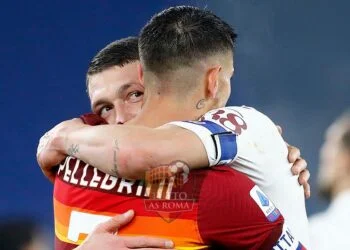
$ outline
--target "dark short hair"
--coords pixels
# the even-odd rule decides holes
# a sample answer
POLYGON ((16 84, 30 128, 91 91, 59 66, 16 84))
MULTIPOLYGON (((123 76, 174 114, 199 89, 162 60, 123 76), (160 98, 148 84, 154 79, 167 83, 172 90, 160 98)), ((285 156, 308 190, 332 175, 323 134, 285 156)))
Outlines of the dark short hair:
POLYGON ((125 65, 139 60, 138 45, 138 37, 128 37, 123 39, 117 40, 109 44, 96 54, 91 61, 88 66, 86 82, 88 86, 88 77, 95 74, 99 73, 113 66, 117 66, 122 67, 125 65))
POLYGON ((188 6, 177 6, 165 10, 153 16, 141 31, 139 38, 139 50, 141 60, 145 69, 153 72, 160 73, 176 69, 182 66, 191 66, 196 60, 219 53, 226 53, 229 51, 233 51, 237 35, 235 33, 232 27, 208 10, 203 10, 196 7, 188 6))

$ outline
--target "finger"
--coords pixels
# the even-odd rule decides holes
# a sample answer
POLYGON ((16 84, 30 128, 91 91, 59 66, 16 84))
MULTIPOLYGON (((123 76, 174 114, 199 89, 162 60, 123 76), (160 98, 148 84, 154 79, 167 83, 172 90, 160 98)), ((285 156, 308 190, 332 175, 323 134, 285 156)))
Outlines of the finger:
POLYGON ((123 237, 125 245, 130 248, 143 248, 152 247, 161 248, 170 249, 174 247, 174 243, 170 240, 158 238, 148 237, 142 236, 140 236, 136 237, 123 237))
MULTIPOLYGON (((167 165, 165 165, 152 168, 146 172, 145 179, 147 184, 156 184, 164 180, 165 179, 176 176, 180 176, 182 174, 188 175, 189 171, 189 167, 184 162, 180 161, 175 161, 167 165)), ((184 183, 182 179, 177 178, 177 181, 181 181, 178 183, 179 185, 184 184, 184 183)))
POLYGON ((146 172, 146 174, 145 179, 147 183, 153 184, 157 183, 166 178, 167 178, 171 177, 172 173, 171 175, 170 166, 168 165, 162 165, 164 166, 160 166, 152 168, 146 172))
POLYGON ((308 182, 308 181, 310 177, 311 176, 309 171, 307 169, 303 171, 302 171, 300 175, 299 176, 298 180, 299 184, 303 186, 304 190, 305 198, 309 198, 311 195, 311 191, 310 186, 308 182))
POLYGON ((281 136, 283 131, 281 126, 277 125, 276 124, 277 129, 280 134, 281 136))
POLYGON ((309 170, 305 169, 307 170, 302 171, 299 176, 298 179, 299 184, 305 186, 303 185, 308 184, 308 181, 310 177, 310 173, 309 170))
POLYGON ((134 216, 134 211, 132 210, 128 210, 127 212, 113 217, 106 221, 106 222, 99 224, 95 230, 95 232, 104 232, 115 233, 121 226, 125 225, 131 221, 134 216))
POLYGON ((304 187, 304 191, 305 199, 309 199, 311 196, 311 192, 310 185, 308 184, 306 184, 302 187, 304 187))
POLYGON ((307 162, 302 158, 300 158, 296 160, 293 165, 291 169, 293 174, 296 175, 298 175, 303 171, 307 169, 307 162))
POLYGON ((294 163, 299 157, 300 159, 300 152, 299 148, 297 148, 293 146, 288 145, 288 160, 290 163, 294 163))

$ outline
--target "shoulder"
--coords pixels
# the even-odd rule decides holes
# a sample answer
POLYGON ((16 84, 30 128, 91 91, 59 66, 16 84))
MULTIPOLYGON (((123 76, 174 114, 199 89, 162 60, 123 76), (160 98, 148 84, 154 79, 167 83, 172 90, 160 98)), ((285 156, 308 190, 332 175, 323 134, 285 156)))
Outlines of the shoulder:
POLYGON ((230 214, 233 210, 238 212, 244 210, 248 211, 252 206, 256 207, 256 203, 250 192, 255 188, 255 183, 248 178, 248 177, 229 166, 224 165, 213 167, 207 170, 198 170, 201 171, 205 171, 205 175, 200 189, 199 204, 203 206, 206 211, 208 207, 208 201, 210 201, 215 211, 219 210, 224 213, 226 210, 230 214))
POLYGON ((246 176, 229 167, 223 166, 217 166, 208 170, 203 181, 198 202, 198 225, 201 236, 207 242, 215 241, 229 247, 240 247, 244 246, 248 249, 253 248, 268 239, 275 243, 281 231, 283 219, 278 210, 263 192, 246 176), (277 234, 270 235, 275 229, 277 234), (248 238, 255 238, 251 241, 247 241, 248 238))
POLYGON ((228 131, 231 131, 240 136, 244 131, 250 131, 258 129, 267 129, 271 128, 276 131, 276 127, 269 117, 254 108, 246 106, 229 106, 221 108, 212 110, 206 113, 201 119, 201 121, 208 121, 213 122, 220 125, 228 131))
POLYGON ((218 187, 225 187, 232 186, 237 187, 246 186, 249 188, 253 186, 254 186, 254 184, 248 177, 234 169, 229 165, 219 165, 221 166, 216 166, 209 169, 211 170, 199 170, 202 171, 206 171, 206 176, 205 174, 204 182, 208 188, 210 187, 213 182, 218 187))

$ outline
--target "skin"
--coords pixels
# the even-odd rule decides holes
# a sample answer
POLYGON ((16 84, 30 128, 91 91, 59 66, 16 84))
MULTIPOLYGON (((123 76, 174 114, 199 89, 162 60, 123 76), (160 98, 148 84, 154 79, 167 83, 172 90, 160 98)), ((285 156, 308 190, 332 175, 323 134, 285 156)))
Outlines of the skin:
POLYGON ((85 240, 79 247, 75 248, 77 250, 102 249, 107 250, 112 250, 119 249, 117 250, 136 249, 134 248, 147 250, 158 249, 173 249, 174 245, 173 242, 165 239, 161 239, 149 237, 144 237, 140 236, 136 237, 130 237, 122 236, 116 237, 116 234, 121 227, 130 223, 134 216, 135 215, 133 210, 129 210, 123 214, 113 217, 107 221, 98 225, 94 230, 85 240))
POLYGON ((330 199, 332 199, 336 196, 341 192, 345 190, 350 189, 350 173, 349 169, 350 163, 350 157, 349 150, 344 147, 341 142, 341 138, 348 128, 350 120, 344 121, 338 121, 332 124, 326 132, 325 141, 320 151, 320 164, 318 180, 320 189, 323 195, 330 199))
MULTIPOLYGON (((118 174, 117 165, 114 161, 115 147, 115 141, 111 142, 113 149, 100 147, 100 150, 96 150, 96 145, 102 144, 111 137, 118 138, 119 144, 126 146, 130 138, 122 136, 133 134, 134 129, 140 139, 139 128, 125 128, 121 134, 112 134, 116 131, 113 126, 102 126, 107 130, 98 132, 99 128, 85 127, 91 140, 95 141, 95 145, 90 144, 91 148, 84 148, 80 145, 68 142, 69 146, 63 145, 59 135, 66 134, 75 129, 84 127, 80 120, 73 120, 61 123, 49 132, 51 137, 42 138, 38 151, 38 159, 44 174, 53 180, 55 176, 50 167, 56 165, 68 154, 74 155, 105 172, 114 175, 118 174), (52 150, 53 146, 59 144, 67 150, 52 150), (42 147, 49 142, 50 146, 46 148, 46 153, 40 154, 42 147), (107 152, 111 153, 106 157, 98 157, 107 152), (105 137, 97 135, 102 133, 105 137), (97 129, 97 134, 92 131, 97 129), (107 158, 110 162, 106 163, 107 158)), ((141 94, 142 84, 135 71, 139 63, 135 62, 123 67, 113 67, 90 77, 89 90, 93 111, 103 116, 109 123, 114 124, 124 122, 126 117, 132 117, 141 108, 142 98, 141 94), (132 109, 133 114, 125 115, 132 109), (132 98, 125 98, 125 96, 132 96, 132 98), (129 83, 133 84, 126 88, 129 83)), ((199 64, 197 69, 209 69, 207 82, 203 85, 209 89, 201 89, 196 93, 198 102, 194 102, 186 107, 169 107, 169 100, 166 105, 161 104, 164 98, 150 98, 154 101, 146 103, 145 108, 165 115, 157 117, 157 121, 145 112, 131 122, 146 124, 151 127, 159 124, 165 123, 170 120, 185 120, 189 117, 182 114, 192 114, 192 118, 197 118, 207 109, 215 108, 226 102, 230 92, 230 78, 233 72, 233 62, 229 58, 224 65, 225 70, 217 66, 217 60, 211 60, 211 65, 199 64), (209 94, 204 99, 200 94, 207 91, 209 94), (217 82, 222 83, 219 88, 217 82), (171 114, 168 110, 174 110, 171 114), (198 103, 201 104, 198 110, 198 103)), ((297 148, 289 146, 288 160, 294 163, 292 170, 294 174, 300 174, 299 181, 304 187, 306 197, 310 197, 310 189, 307 181, 310 175, 306 169, 306 162, 300 158, 300 152, 297 148)), ((174 136, 181 139, 180 143, 191 140, 195 141, 194 145, 199 145, 195 150, 205 155, 204 148, 198 142, 198 138, 185 130, 177 131, 163 129, 159 135, 160 139, 174 136)), ((170 162, 174 160, 178 160, 177 155, 181 155, 181 152, 175 152, 168 158, 163 158, 149 162, 135 163, 150 168, 155 166, 162 162, 170 162)), ((120 175, 130 178, 144 178, 145 169, 119 172, 120 175)), ((199 167, 208 164, 207 159, 200 161, 195 157, 183 159, 190 163, 190 166, 199 167)), ((125 152, 124 156, 118 155, 118 159, 146 159, 143 154, 138 157, 129 157, 130 154, 134 155, 135 147, 131 147, 133 152, 125 152)), ((83 130, 75 130, 75 137, 71 134, 71 141, 79 141, 79 137, 87 138, 83 130)), ((159 144, 155 145, 155 149, 144 143, 137 145, 143 149, 148 149, 150 153, 158 152, 159 144)), ((182 144, 181 149, 187 152, 193 152, 193 147, 185 148, 182 144)), ((168 140, 172 145, 175 141, 168 140)), ((186 72, 177 72, 181 74, 186 74, 186 72)), ((150 141, 145 137, 143 141, 150 141)), ((160 153, 160 157, 166 156, 160 153)), ((153 80, 151 75, 149 80, 153 80)))
MULTIPOLYGON (((164 100, 170 101, 172 97, 162 98, 150 95, 149 99, 140 115, 132 123, 146 124, 151 127, 168 121, 175 117, 179 119, 190 119, 187 117, 183 117, 183 114, 190 113, 193 120, 217 105, 221 105, 225 104, 230 92, 230 78, 233 72, 233 67, 226 70, 222 70, 223 75, 218 73, 221 71, 221 66, 217 67, 213 67, 208 70, 208 77, 204 83, 204 88, 194 94, 196 102, 188 103, 182 107, 172 107, 171 102, 164 103, 164 100), (155 112, 159 112, 164 115, 158 118, 156 123, 154 117, 151 119, 146 114, 151 111, 155 112), (219 82, 222 83, 221 87, 217 86, 219 82), (189 103, 192 108, 188 109, 189 103), (169 110, 174 110, 170 114, 169 110)), ((125 117, 132 117, 126 115, 125 108, 137 112, 137 106, 141 102, 129 102, 130 98, 118 98, 125 96, 131 96, 127 93, 134 86, 137 91, 140 84, 136 83, 127 88, 121 87, 131 80, 116 81, 114 74, 120 76, 122 69, 115 67, 90 78, 89 93, 91 98, 93 111, 106 119, 110 124, 121 124, 125 122, 125 117), (126 90, 126 94, 119 94, 121 89, 126 90), (122 118, 118 118, 121 114, 122 118)), ((39 146, 38 156, 39 164, 41 159, 39 155, 46 155, 49 160, 65 157, 68 151, 80 158, 81 149, 86 152, 95 159, 101 159, 102 157, 91 155, 96 150, 83 149, 78 144, 72 144, 68 142, 68 138, 63 139, 67 151, 51 150, 57 139, 62 142, 61 137, 56 135, 63 134, 67 135, 73 133, 69 130, 73 128, 73 132, 77 132, 74 128, 79 128, 76 135, 79 137, 79 132, 84 133, 84 129, 92 129, 82 124, 79 119, 68 121, 51 130, 39 146), (70 150, 72 145, 74 146, 74 151, 70 150), (68 149, 66 144, 71 145, 68 149)), ((120 249, 128 249, 133 242, 139 242, 133 238, 129 240, 122 237, 114 237, 113 233, 115 231, 106 230, 102 232, 97 228, 78 249, 93 249, 95 244, 106 244, 106 248, 112 246, 120 246, 120 249)), ((113 130, 101 132, 108 137, 118 138, 118 141, 113 141, 112 151, 115 157, 103 157, 103 159, 113 159, 112 166, 112 173, 118 174, 115 153, 120 150, 119 145, 126 145, 120 142, 121 135, 114 134, 115 131, 113 126, 99 126, 113 130)), ((303 170, 306 166, 302 159, 297 159, 300 155, 300 151, 290 147, 289 156, 289 160, 294 160, 294 171, 303 170)), ((191 140, 199 140, 195 135, 188 134, 186 130, 180 130, 175 133, 171 130, 168 133, 166 127, 160 135, 167 137, 176 135, 176 137, 184 139, 187 135, 191 140), (181 135, 181 131, 186 133, 181 135)), ((171 246, 169 242, 167 245, 152 245, 152 239, 147 238, 143 238, 145 244, 140 246, 156 247, 171 246)), ((129 67, 125 67, 125 76, 136 81, 136 77, 130 78, 134 64, 129 67)), ((134 134, 140 131, 140 127, 136 128, 132 126, 131 131, 122 131, 122 134, 134 134)), ((206 154, 200 143, 196 143, 200 147, 197 151, 191 147, 191 152, 195 151, 206 154)), ((93 130, 88 132, 94 142, 96 135, 93 130)), ((52 173, 51 169, 47 171, 42 167, 44 173, 52 173)), ((143 157, 134 156, 133 159, 143 159, 143 157)), ((54 165, 58 163, 51 162, 47 165, 54 165)), ((142 70, 139 77, 143 78, 142 70)), ((74 134, 71 139, 75 141, 74 134)), ((198 166, 203 166, 202 161, 198 166)), ((231 60, 227 64, 232 65, 231 60)), ((98 163, 92 163, 92 165, 98 165, 98 163)), ((47 164, 44 159, 43 165, 47 164)), ((152 76, 150 76, 150 81, 152 81, 152 76)), ((123 127, 128 128, 125 124, 123 127)), ((92 148, 96 148, 94 144, 92 148)), ((54 178, 53 174, 50 178, 54 178)))
POLYGON ((138 62, 133 62, 121 67, 115 66, 107 69, 100 73, 90 76, 89 79, 88 91, 91 103, 91 108, 93 112, 99 115, 103 118, 110 124, 123 124, 136 116, 140 112, 142 104, 144 88, 140 81, 138 75, 134 73, 137 72, 138 62))

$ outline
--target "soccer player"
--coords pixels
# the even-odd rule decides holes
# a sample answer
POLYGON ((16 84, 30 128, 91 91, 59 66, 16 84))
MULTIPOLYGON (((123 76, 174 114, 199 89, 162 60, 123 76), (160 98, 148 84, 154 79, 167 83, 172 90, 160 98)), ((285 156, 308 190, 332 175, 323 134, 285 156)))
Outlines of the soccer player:
MULTIPOLYGON (((214 47, 216 46, 220 47, 222 45, 221 49, 223 48, 225 49, 217 51, 205 51, 207 54, 199 50, 199 53, 196 54, 199 55, 199 58, 196 59, 202 59, 200 57, 209 57, 208 64, 204 61, 196 65, 192 65, 191 60, 194 59, 194 57, 188 57, 190 61, 186 61, 186 58, 184 58, 184 51, 182 51, 182 59, 183 59, 182 64, 183 67, 180 67, 180 69, 177 69, 174 63, 175 60, 172 61, 170 60, 170 65, 172 64, 176 68, 169 71, 174 71, 179 74, 173 74, 179 77, 178 79, 181 79, 181 84, 187 84, 187 85, 181 85, 187 89, 185 90, 182 90, 177 89, 175 92, 175 86, 172 86, 171 84, 175 84, 170 81, 175 79, 170 79, 169 85, 164 86, 164 83, 161 85, 155 81, 156 77, 159 77, 157 74, 162 75, 164 72, 161 71, 165 69, 160 67, 159 72, 146 63, 143 63, 143 66, 145 66, 146 68, 145 74, 144 74, 147 81, 147 77, 149 77, 147 82, 151 82, 149 87, 150 92, 147 93, 151 96, 147 99, 144 110, 147 110, 149 113, 150 109, 152 110, 150 107, 152 107, 159 110, 161 108, 161 105, 155 105, 155 103, 159 104, 161 101, 164 101, 164 96, 168 97, 173 99, 170 99, 170 101, 174 101, 174 99, 177 99, 170 95, 170 90, 174 91, 178 98, 181 91, 188 91, 192 92, 191 94, 194 94, 192 97, 204 95, 205 98, 200 99, 195 106, 197 107, 197 110, 192 110, 190 108, 182 107, 181 108, 184 108, 184 112, 174 111, 172 115, 175 115, 175 119, 189 119, 184 116, 189 117, 189 114, 186 113, 191 113, 192 115, 191 119, 199 117, 200 112, 205 112, 216 106, 215 105, 222 106, 226 102, 228 96, 227 93, 225 94, 225 88, 228 87, 228 85, 224 85, 226 83, 227 84, 227 79, 229 79, 232 73, 226 70, 231 67, 227 67, 227 65, 221 65, 219 67, 215 67, 215 63, 214 66, 208 73, 208 78, 205 78, 207 84, 205 85, 205 91, 192 89, 190 80, 184 81, 185 78, 183 78, 184 76, 189 77, 189 69, 184 65, 198 66, 198 72, 194 72, 195 73, 201 72, 200 70, 206 69, 210 66, 209 64, 212 64, 214 62, 222 63, 222 58, 224 58, 226 55, 222 54, 223 52, 231 52, 229 51, 228 47, 225 47, 225 43, 217 43, 215 44, 214 40, 214 47), (181 68, 186 68, 184 70, 181 70, 181 68), (152 101, 149 101, 153 98, 153 104, 152 101), (157 93, 159 95, 157 100, 157 93), (215 53, 218 53, 218 55, 215 55, 215 53), (148 73, 147 70, 150 70, 148 73), (218 87, 218 83, 220 83, 218 87)), ((216 141, 218 144, 215 145, 223 146, 224 144, 221 145, 221 141, 227 141, 231 143, 230 145, 235 145, 234 142, 237 136, 237 141, 239 138, 237 135, 239 135, 243 143, 245 141, 244 132, 248 132, 249 130, 246 130, 243 118, 240 124, 233 124, 233 120, 229 119, 231 117, 236 115, 237 116, 237 109, 239 110, 239 108, 231 108, 232 111, 226 111, 222 112, 222 110, 213 112, 212 114, 208 114, 208 116, 219 116, 218 119, 220 123, 221 120, 225 124, 226 121, 226 125, 237 125, 233 128, 222 130, 219 129, 220 126, 216 126, 215 123, 213 123, 215 128, 219 130, 219 133, 217 131, 210 131, 216 134, 213 138, 217 138, 216 141), (238 132, 238 129, 247 131, 243 131, 242 136, 241 133, 238 132), (235 133, 232 133, 233 130, 235 133)), ((206 150, 208 151, 208 155, 211 155, 212 153, 211 145, 203 145, 200 143, 202 141, 206 144, 205 141, 209 141, 208 144, 212 143, 211 141, 201 137, 206 137, 207 133, 204 136, 201 136, 200 133, 197 133, 199 136, 198 138, 191 132, 190 134, 189 131, 181 129, 175 126, 167 126, 168 127, 162 128, 160 131, 165 132, 166 135, 167 128, 172 128, 171 130, 175 131, 177 133, 177 136, 185 136, 181 138, 186 138, 186 135, 190 142, 192 140, 195 141, 195 145, 197 139, 198 151, 201 154, 204 152, 204 154, 206 156, 206 150)), ((222 163, 221 160, 233 160, 230 157, 235 157, 236 155, 231 152, 224 153, 225 147, 221 147, 221 149, 219 148, 218 151, 221 156, 215 156, 214 158, 209 157, 209 163, 212 165, 211 159, 214 159, 214 165, 218 163, 222 163)), ((246 114, 245 112, 248 112, 246 116, 250 122, 250 124, 254 124, 253 119, 249 118, 251 113, 254 118, 254 115, 259 116, 266 124, 262 124, 271 129, 271 123, 266 117, 265 120, 261 118, 265 118, 260 116, 259 115, 260 113, 251 109, 242 108, 247 110, 240 110, 240 112, 246 114)), ((128 127, 124 129, 124 132, 129 132, 129 131, 136 132, 139 130, 140 133, 138 135, 147 135, 147 133, 150 133, 149 135, 155 135, 154 133, 152 134, 151 131, 147 129, 133 127, 128 127)), ((119 145, 114 144, 113 149, 113 160, 114 162, 122 162, 122 166, 125 163, 121 159, 126 159, 121 157, 121 159, 119 159, 114 157, 118 152, 122 152, 119 147, 119 145, 129 145, 124 143, 122 138, 123 143, 119 143, 119 145)), ((262 151, 261 153, 266 153, 265 150, 268 151, 269 147, 267 147, 272 145, 266 145, 266 144, 254 144, 254 140, 250 140, 252 148, 255 148, 262 151)), ((141 114, 138 123, 143 119, 143 124, 150 126, 152 126, 152 123, 157 123, 157 121, 151 120, 143 115, 141 114)), ((73 174, 69 173, 69 168, 67 173, 67 168, 65 168, 64 176, 67 177, 70 181, 77 181, 73 178, 75 169, 73 170, 73 174)), ((269 204, 268 200, 266 199, 265 195, 259 196, 259 199, 264 205, 261 206, 268 206, 266 204, 269 204)), ((163 117, 156 117, 159 120, 158 123, 161 123, 170 119, 166 115, 163 114, 163 117)), ((276 138, 275 132, 277 132, 276 128, 274 127, 274 130, 270 131, 268 130, 266 131, 267 134, 270 134, 276 138)), ((275 147, 276 145, 282 145, 280 143, 281 142, 280 137, 274 141, 275 144, 273 144, 275 147)), ((192 166, 197 166, 196 160, 189 158, 189 162, 193 163, 191 164, 192 166)), ((164 13, 164 15, 159 15, 158 22, 160 18, 166 16, 166 14, 174 14, 171 12, 174 10, 164 13)), ((71 150, 71 154, 74 153, 74 151, 77 151, 78 148, 76 147, 71 148, 75 150, 71 150)), ((252 162, 253 165, 252 167, 254 170, 253 172, 257 170, 253 168, 259 165, 252 162)), ((153 162, 147 162, 148 165, 145 165, 146 167, 152 166, 153 162)), ((202 125, 210 123, 210 121, 203 121, 202 125)), ((257 130, 256 126, 252 126, 252 131, 257 130)), ((206 162, 203 165, 208 165, 208 159, 205 157, 206 162)), ((171 68, 169 65, 163 65, 165 68, 168 67, 168 70, 171 68)), ((164 64, 164 60, 162 58, 158 61, 164 64)), ((193 75, 193 72, 190 73, 196 78, 199 77, 196 74, 193 75)), ((78 153, 80 158, 80 151, 81 147, 79 147, 78 153)), ((198 124, 190 124, 190 126, 197 126, 198 124)), ((173 156, 166 154, 165 157, 171 157, 173 156)), ((103 129, 108 129, 106 126, 102 126, 103 129)), ((142 148, 144 145, 141 144, 139 149, 142 148)), ((258 171, 265 171, 263 169, 258 169, 258 171)), ((118 138, 119 138, 118 132, 114 132, 114 134, 118 134, 118 138)), ((253 173, 251 177, 256 178, 253 173)), ((232 54, 229 53, 229 57, 232 57, 232 54)), ((154 138, 151 139, 158 139, 156 135, 154 138)), ((182 27, 183 23, 178 23, 182 27)), ((96 180, 91 182, 96 184, 96 180)), ((68 163, 63 165, 63 169, 65 165, 68 165, 68 163)), ((183 124, 178 124, 182 126, 185 126, 183 124)), ((152 20, 157 20, 157 17, 152 20)), ((170 56, 170 59, 175 59, 170 56)), ((263 160, 263 157, 258 160, 263 160)), ((98 178, 98 175, 93 177, 98 178)), ((144 32, 148 31, 146 30, 147 25, 144 32)), ((226 62, 227 63, 230 64, 230 61, 226 62)), ((171 106, 171 102, 169 104, 168 106, 171 106)), ((179 28, 174 26, 173 28, 179 28)), ((206 47, 203 47, 203 51, 206 47)), ((149 51, 152 52, 152 48, 149 51)), ((175 58, 177 60, 181 58, 175 58)), ((258 133, 253 135, 259 135, 258 133)), ((252 139, 247 137, 246 139, 252 139)), ((124 154, 127 151, 123 151, 124 154)), ((276 162, 274 162, 274 165, 276 165, 276 162)), ((211 171, 207 171, 209 174, 211 171)), ((146 39, 146 44, 147 44, 147 39, 146 39)), ((154 54, 156 50, 153 51, 154 54)), ((191 102, 191 100, 186 100, 191 102)), ((152 61, 149 59, 149 62, 152 61)), ((212 119, 216 120, 213 117, 212 119)), ((200 166, 201 163, 198 164, 200 166)), ((285 167, 283 171, 285 171, 285 167)), ((202 173, 200 171, 197 172, 202 173)), ((296 182, 294 184, 298 184, 296 182)), ((156 126, 157 124, 153 125, 156 126)), ((127 163, 125 166, 128 165, 127 163)), ((223 38, 226 38, 223 36, 223 38)), ((167 73, 170 73, 165 71, 167 73)), ((193 80, 192 77, 191 80, 193 80)), ((122 156, 121 154, 119 156, 122 156)), ((264 162, 265 163, 269 161, 264 162)), ((260 190, 259 193, 261 193, 260 190)), ((245 192, 242 192, 242 194, 245 192)), ((274 211, 274 209, 271 210, 274 211)))
POLYGON ((350 249, 350 243, 347 238, 348 226, 350 222, 349 214, 350 204, 350 110, 348 110, 338 118, 328 129, 325 136, 325 141, 320 152, 320 164, 318 180, 320 190, 322 195, 326 198, 331 201, 329 208, 321 213, 315 215, 310 218, 310 228, 311 244, 314 249, 324 250, 329 249, 350 249))

